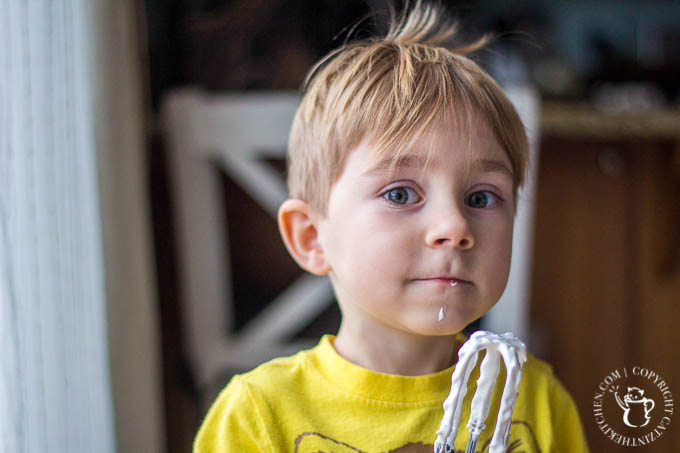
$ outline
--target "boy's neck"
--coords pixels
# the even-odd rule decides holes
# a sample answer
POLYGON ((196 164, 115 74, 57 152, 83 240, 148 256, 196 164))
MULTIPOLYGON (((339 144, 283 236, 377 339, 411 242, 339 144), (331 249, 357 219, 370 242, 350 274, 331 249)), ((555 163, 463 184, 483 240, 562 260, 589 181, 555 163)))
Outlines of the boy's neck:
POLYGON ((369 331, 360 329, 353 329, 343 322, 334 343, 335 350, 345 359, 364 368, 371 370, 389 374, 409 376, 419 376, 437 372, 452 366, 457 361, 457 351, 459 346, 454 335, 448 336, 431 336, 411 334, 386 328, 379 331, 374 328, 369 331))

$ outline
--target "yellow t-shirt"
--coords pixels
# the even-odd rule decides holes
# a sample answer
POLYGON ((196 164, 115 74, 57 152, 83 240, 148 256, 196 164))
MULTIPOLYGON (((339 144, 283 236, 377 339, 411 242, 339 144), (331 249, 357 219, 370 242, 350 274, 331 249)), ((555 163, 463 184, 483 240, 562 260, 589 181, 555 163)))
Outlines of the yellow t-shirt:
MULTIPOLYGON (((207 415, 197 435, 194 446, 194 453, 257 452, 341 453, 422 452, 431 453, 443 413, 442 405, 450 390, 452 367, 433 374, 415 377, 391 375, 368 370, 351 363, 338 355, 332 345, 335 337, 326 335, 317 346, 289 357, 272 360, 247 373, 235 376, 221 393, 207 415)), ((517 453, 558 452, 578 453, 588 451, 581 425, 573 400, 556 378, 547 364, 530 356, 525 365, 511 424, 508 451, 517 453)), ((485 430, 480 435, 478 451, 486 452, 495 425, 505 374, 501 367, 485 430)), ((471 375, 455 446, 456 452, 465 450, 468 432, 465 426, 469 417, 469 407, 478 374, 478 365, 471 375)))

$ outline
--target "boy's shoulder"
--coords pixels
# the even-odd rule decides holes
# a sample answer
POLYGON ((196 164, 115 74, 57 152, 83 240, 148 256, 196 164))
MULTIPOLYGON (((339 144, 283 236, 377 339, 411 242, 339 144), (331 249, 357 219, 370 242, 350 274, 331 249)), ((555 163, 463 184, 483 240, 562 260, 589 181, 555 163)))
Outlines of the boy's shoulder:
POLYGON ((519 389, 520 399, 523 400, 523 404, 527 404, 531 406, 547 403, 551 407, 568 408, 576 407, 573 398, 555 373, 552 366, 548 363, 530 354, 527 354, 527 360, 522 371, 522 378, 519 389))
POLYGON ((556 391, 563 391, 562 385, 555 373, 553 367, 547 362, 537 357, 530 353, 527 353, 527 360, 522 370, 522 377, 521 386, 529 386, 533 389, 541 388, 548 392, 552 393, 556 391))
POLYGON ((317 345, 310 348, 299 351, 291 355, 272 359, 247 372, 235 375, 233 379, 241 384, 250 387, 271 387, 273 383, 278 387, 292 381, 294 383, 302 378, 307 374, 317 369, 319 360, 319 356, 325 348, 324 345, 330 340, 324 336, 317 345))
POLYGON ((290 419, 290 409, 294 406, 296 392, 300 385, 308 380, 311 373, 305 371, 314 369, 313 358, 319 345, 310 349, 301 351, 290 356, 273 359, 262 364, 250 371, 234 375, 229 382, 221 391, 206 415, 194 442, 194 451, 260 451, 261 445, 273 445, 271 427, 285 419, 290 419))
POLYGON ((527 360, 525 364, 524 363, 523 374, 527 373, 537 378, 546 379, 554 379, 554 374, 553 367, 547 362, 537 357, 530 353, 527 353, 527 360))

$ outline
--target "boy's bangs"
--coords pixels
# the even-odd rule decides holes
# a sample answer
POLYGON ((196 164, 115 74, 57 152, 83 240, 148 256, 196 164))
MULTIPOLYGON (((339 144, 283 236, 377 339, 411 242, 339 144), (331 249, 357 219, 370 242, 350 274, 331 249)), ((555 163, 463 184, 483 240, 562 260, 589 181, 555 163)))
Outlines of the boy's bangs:
MULTIPOLYGON (((361 131, 354 139, 370 142, 375 149, 375 162, 389 159, 392 163, 392 170, 403 156, 412 151, 417 143, 427 137, 429 132, 436 128, 441 132, 443 127, 448 133, 471 137, 472 117, 479 118, 478 108, 470 93, 450 76, 450 72, 445 65, 429 63, 415 70, 419 77, 414 77, 411 84, 389 80, 377 85, 375 91, 368 96, 354 98, 359 116, 347 115, 348 119, 355 118, 357 123, 350 126, 350 130, 361 131)), ((403 76, 395 73, 391 76, 398 80, 403 76)), ((357 146, 356 142, 349 147, 357 146)), ((431 157, 428 152, 427 161, 431 157)))

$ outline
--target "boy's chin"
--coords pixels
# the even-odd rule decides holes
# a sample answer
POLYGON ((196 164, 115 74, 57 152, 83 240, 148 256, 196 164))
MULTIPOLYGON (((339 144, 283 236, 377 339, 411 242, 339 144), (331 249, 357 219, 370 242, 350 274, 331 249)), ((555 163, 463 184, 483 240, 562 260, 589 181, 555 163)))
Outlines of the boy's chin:
POLYGON ((452 336, 457 334, 462 331, 469 323, 458 321, 442 319, 441 321, 437 320, 427 323, 427 325, 418 326, 418 328, 413 329, 413 333, 424 336, 452 336))
POLYGON ((414 333, 427 336, 450 336, 455 335, 461 332, 470 324, 476 320, 481 316, 476 310, 468 310, 459 306, 442 307, 437 311, 417 314, 415 319, 412 318, 410 327, 414 333))

